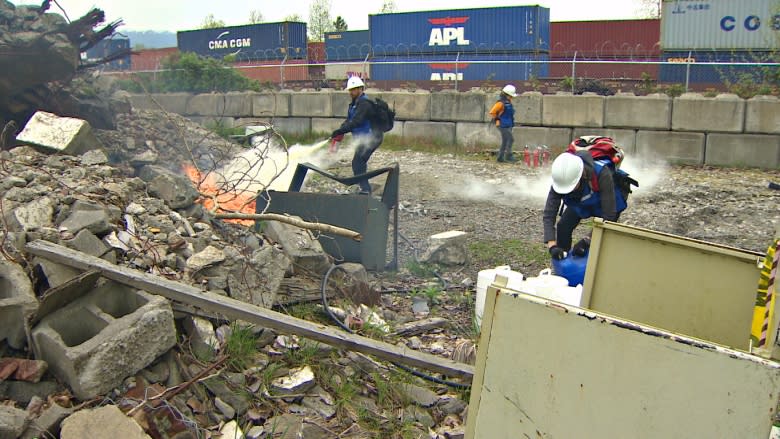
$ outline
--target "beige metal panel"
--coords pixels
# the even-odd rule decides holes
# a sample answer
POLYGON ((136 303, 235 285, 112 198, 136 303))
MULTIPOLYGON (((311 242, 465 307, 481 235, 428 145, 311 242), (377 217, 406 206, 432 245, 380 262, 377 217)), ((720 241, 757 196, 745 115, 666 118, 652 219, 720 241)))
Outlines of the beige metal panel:
POLYGON ((650 325, 745 351, 749 350, 749 340, 759 272, 757 262, 762 255, 730 247, 720 246, 625 225, 595 220, 592 246, 589 258, 583 293, 583 306, 595 311, 650 325))
POLYGON ((469 410, 466 438, 476 439, 555 438, 768 438, 780 388, 780 364, 744 353, 586 310, 548 302, 534 296, 497 293, 491 286, 488 295, 469 410))
POLYGON ((342 80, 346 81, 350 76, 358 76, 364 79, 370 79, 370 68, 368 63, 337 63, 333 64, 329 63, 325 65, 325 77, 329 80, 342 80))

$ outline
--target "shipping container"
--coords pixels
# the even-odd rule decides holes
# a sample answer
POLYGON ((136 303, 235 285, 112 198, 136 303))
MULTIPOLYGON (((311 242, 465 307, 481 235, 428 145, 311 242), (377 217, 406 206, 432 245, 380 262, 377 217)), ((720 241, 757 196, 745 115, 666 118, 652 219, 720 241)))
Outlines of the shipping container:
POLYGON ((375 56, 406 56, 418 54, 451 53, 514 53, 522 51, 548 52, 549 48, 549 9, 537 6, 516 6, 473 9, 446 10, 369 15, 369 24, 372 50, 375 56))
POLYGON ((325 44, 327 61, 364 61, 371 51, 371 44, 370 33, 367 29, 357 31, 331 32, 325 34, 325 44))
MULTIPOLYGON (((94 46, 82 54, 83 61, 87 63, 93 63, 122 51, 128 51, 130 48, 130 40, 126 38, 115 38, 113 39, 105 39, 100 41, 94 46)), ((128 55, 110 62, 102 65, 104 69, 114 71, 131 69, 132 61, 129 52, 128 55)))
POLYGON ((230 55, 243 62, 262 60, 307 59, 306 23, 292 22, 281 23, 266 23, 210 29, 203 29, 177 32, 178 49, 183 52, 193 52, 199 55, 220 58, 230 55))
POLYGON ((687 71, 689 83, 698 84, 721 84, 727 82, 735 82, 743 78, 748 78, 752 81, 758 83, 764 82, 766 76, 778 71, 779 67, 764 67, 752 65, 733 66, 729 65, 708 65, 700 63, 748 63, 779 62, 778 54, 773 52, 751 51, 664 51, 661 61, 673 63, 661 65, 659 78, 661 82, 685 83, 687 71))
POLYGON ((310 63, 323 63, 326 61, 325 42, 307 42, 307 58, 310 63))
POLYGON ((780 44, 780 3, 776 0, 679 0, 663 2, 661 30, 661 45, 664 50, 677 50, 696 49, 700 50, 763 49, 777 49, 780 44))
POLYGON ((325 65, 325 77, 329 80, 339 80, 344 81, 352 76, 357 76, 363 79, 370 79, 370 64, 366 63, 329 63, 325 65))
POLYGON ((171 55, 179 53, 178 48, 174 47, 169 48, 151 49, 145 49, 133 52, 131 56, 131 71, 154 71, 162 69, 162 61, 171 55))
POLYGON ((437 81, 490 80, 513 81, 527 80, 533 77, 548 77, 547 54, 539 55, 525 53, 518 54, 492 55, 471 54, 458 56, 452 55, 389 57, 374 59, 371 69, 371 79, 375 81, 437 81))
MULTIPOLYGON (((631 62, 636 60, 614 57, 616 58, 602 58, 597 61, 614 61, 614 63, 603 63, 585 59, 577 58, 574 74, 575 78, 602 79, 650 79, 654 80, 658 79, 659 72, 659 68, 658 64, 632 64, 631 62)), ((550 62, 549 73, 551 78, 557 78, 572 77, 572 59, 558 58, 550 58, 551 61, 563 61, 561 62, 550 62)), ((658 62, 660 59, 660 54, 652 60, 648 59, 647 62, 658 62)))
POLYGON ((550 26, 550 56, 556 58, 573 58, 576 52, 577 57, 591 58, 595 59, 601 57, 618 57, 632 59, 657 58, 660 54, 660 20, 656 19, 646 20, 618 20, 598 21, 552 22, 550 26))
POLYGON ((238 62, 231 64, 235 69, 243 75, 251 79, 257 80, 261 82, 268 82, 276 84, 291 81, 305 81, 309 79, 309 71, 306 60, 288 60, 285 62, 278 60, 270 60, 266 61, 238 62))

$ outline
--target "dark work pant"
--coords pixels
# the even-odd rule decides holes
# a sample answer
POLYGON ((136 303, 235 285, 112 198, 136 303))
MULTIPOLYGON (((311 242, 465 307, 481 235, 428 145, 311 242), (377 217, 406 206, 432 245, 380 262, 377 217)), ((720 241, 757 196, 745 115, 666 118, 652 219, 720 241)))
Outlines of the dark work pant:
POLYGON ((501 135, 501 144, 499 154, 499 158, 511 159, 512 155, 512 148, 514 139, 512 132, 513 128, 508 128, 498 127, 501 135))
MULTIPOLYGON (((356 139, 357 145, 352 161, 352 166, 353 174, 356 175, 362 174, 367 172, 367 163, 373 153, 381 144, 383 140, 383 133, 376 133, 372 132, 371 135, 360 136, 360 137, 356 139)), ((370 193, 371 191, 370 185, 367 179, 358 182, 361 192, 370 193)))
MULTIPOLYGON (((572 245, 572 238, 573 232, 577 225, 580 223, 581 219, 573 209, 565 208, 565 209, 556 226, 556 240, 557 246, 566 251, 569 251, 572 245)), ((615 222, 619 219, 620 214, 618 213, 615 222)))

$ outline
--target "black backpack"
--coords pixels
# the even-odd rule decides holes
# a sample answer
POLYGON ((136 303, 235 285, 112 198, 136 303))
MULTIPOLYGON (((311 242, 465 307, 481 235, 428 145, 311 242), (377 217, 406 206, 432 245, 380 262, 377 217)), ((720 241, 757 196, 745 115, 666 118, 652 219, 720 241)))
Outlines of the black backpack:
POLYGON ((391 131, 394 125, 395 111, 388 106, 387 102, 378 97, 371 101, 373 105, 373 114, 371 118, 371 122, 372 126, 384 132, 391 131))

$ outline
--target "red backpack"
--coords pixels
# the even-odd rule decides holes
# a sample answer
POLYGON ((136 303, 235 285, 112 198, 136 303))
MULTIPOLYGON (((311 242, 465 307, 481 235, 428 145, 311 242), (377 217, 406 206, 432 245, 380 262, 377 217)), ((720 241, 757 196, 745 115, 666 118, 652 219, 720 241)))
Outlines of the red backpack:
POLYGON ((623 149, 615 143, 613 139, 609 137, 599 136, 582 136, 572 141, 567 148, 566 152, 575 153, 582 151, 589 151, 594 160, 603 160, 607 159, 613 163, 615 169, 619 167, 624 157, 623 149))

